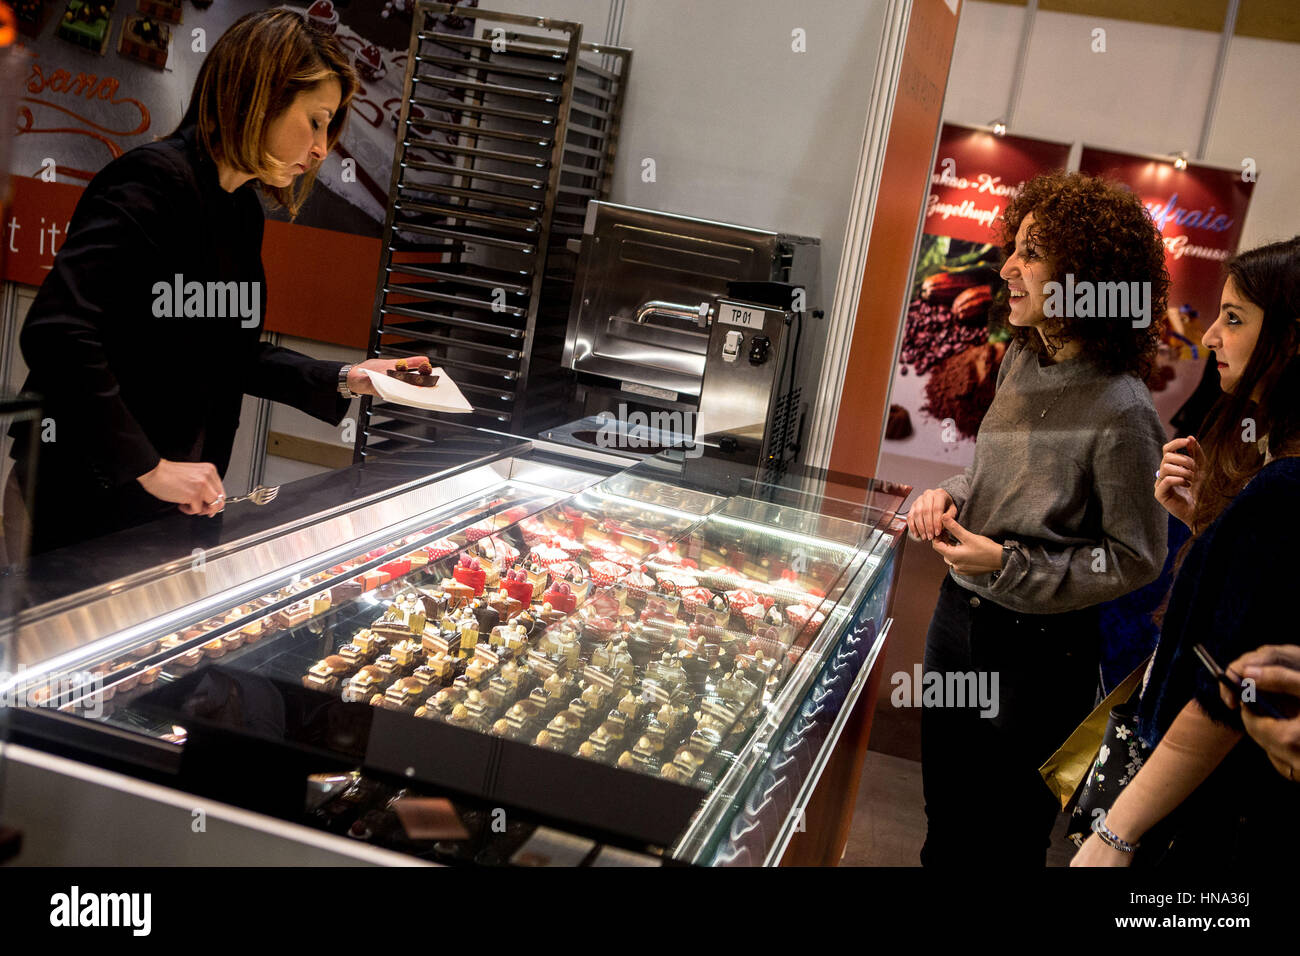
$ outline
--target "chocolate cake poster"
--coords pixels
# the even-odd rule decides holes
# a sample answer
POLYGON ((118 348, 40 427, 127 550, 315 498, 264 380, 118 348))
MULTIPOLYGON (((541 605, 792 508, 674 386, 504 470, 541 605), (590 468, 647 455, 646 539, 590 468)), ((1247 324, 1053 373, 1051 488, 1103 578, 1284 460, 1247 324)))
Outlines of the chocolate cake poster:
MULTIPOLYGON (((1021 182, 1041 173, 1066 168, 1070 145, 1007 135, 996 136, 987 129, 944 124, 925 208, 923 228, 894 375, 883 455, 942 465, 945 474, 972 462, 975 433, 992 400, 998 369, 1011 334, 1004 320, 1005 288, 997 273, 1002 263, 1000 218, 1021 182)), ((903 461, 901 474, 916 470, 903 461)))

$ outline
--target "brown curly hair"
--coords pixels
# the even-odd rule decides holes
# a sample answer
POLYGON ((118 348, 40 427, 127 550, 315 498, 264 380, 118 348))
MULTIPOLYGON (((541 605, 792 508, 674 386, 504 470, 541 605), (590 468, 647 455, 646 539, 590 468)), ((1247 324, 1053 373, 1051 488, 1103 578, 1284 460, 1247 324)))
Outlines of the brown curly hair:
MULTIPOLYGON (((1170 282, 1161 235, 1138 197, 1118 183, 1077 173, 1049 173, 1027 181, 1008 205, 1001 220, 1004 251, 1008 256, 1014 251, 1015 237, 1024 218, 1033 213, 1032 239, 1044 250, 1055 280, 1062 283, 1068 273, 1076 282, 1150 282, 1151 323, 1145 328, 1133 328, 1132 323, 1064 316, 1048 320, 1042 330, 1051 340, 1080 341, 1082 355, 1110 374, 1132 373, 1146 382, 1154 375, 1156 354, 1164 325, 1170 282)), ((1043 348, 1042 337, 1032 328, 1016 327, 1014 337, 1036 349, 1043 348)))

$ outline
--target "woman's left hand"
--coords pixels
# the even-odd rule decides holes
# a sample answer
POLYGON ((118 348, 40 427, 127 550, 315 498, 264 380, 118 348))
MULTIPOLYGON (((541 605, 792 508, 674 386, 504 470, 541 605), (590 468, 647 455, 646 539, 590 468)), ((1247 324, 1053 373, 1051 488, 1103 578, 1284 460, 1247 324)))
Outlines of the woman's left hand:
MULTIPOLYGON (((375 395, 376 393, 369 377, 362 369, 368 369, 381 373, 385 373, 396 366, 398 359, 369 359, 352 366, 348 373, 347 383, 350 390, 357 395, 375 395)), ((416 367, 426 362, 433 364, 426 356, 416 355, 403 359, 408 367, 416 367)))
POLYGON ((1127 867, 1131 865, 1133 854, 1116 850, 1101 840, 1097 834, 1093 833, 1084 842, 1070 863, 1070 867, 1127 867))
POLYGON ((940 537, 933 539, 932 546, 958 574, 970 576, 1002 570, 1003 550, 1002 545, 990 538, 970 532, 957 522, 956 518, 945 514, 942 519, 943 528, 958 542, 950 545, 940 537))

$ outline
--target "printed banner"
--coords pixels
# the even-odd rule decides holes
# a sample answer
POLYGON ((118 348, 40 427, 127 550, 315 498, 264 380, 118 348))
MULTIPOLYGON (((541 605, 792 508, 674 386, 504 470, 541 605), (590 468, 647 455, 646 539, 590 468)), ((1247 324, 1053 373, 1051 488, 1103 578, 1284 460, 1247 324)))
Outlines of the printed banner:
MULTIPOLYGON (((4 221, 4 278, 32 285, 43 281, 81 190, 100 168, 129 149, 170 134, 180 122, 205 53, 237 18, 255 10, 280 7, 302 11, 316 28, 333 34, 351 55, 361 81, 343 137, 319 170, 316 188, 292 225, 282 211, 269 213, 264 257, 272 299, 267 329, 355 346, 366 344, 400 110, 414 0, 322 0, 277 4, 246 0, 183 4, 177 0, 106 3, 106 14, 65 19, 65 0, 26 0, 16 5, 23 58, 17 129, 11 151, 14 197, 4 221), (302 270, 305 261, 319 285, 309 302, 277 293, 277 275, 302 270), (153 26, 140 27, 146 12, 153 26), (332 304, 326 315, 320 308, 321 301, 332 304)), ((472 34, 474 20, 453 14, 442 19, 441 30, 472 34)))
MULTIPOLYGON (((1070 145, 1012 136, 997 136, 983 129, 944 124, 931 180, 920 247, 914 267, 907 315, 894 376, 883 452, 942 464, 944 475, 971 463, 975 434, 992 398, 996 376, 1009 334, 989 327, 989 307, 1001 281, 997 274, 1002 261, 998 222, 1021 183, 1041 173, 1065 168, 1070 145)), ((905 468, 882 468, 882 474, 901 480, 911 480, 905 468)))
POLYGON ((1180 171, 1169 161, 1087 147, 1083 148, 1079 171, 1123 183, 1139 196, 1163 235, 1171 284, 1168 318, 1161 358, 1161 379, 1153 384, 1153 397, 1162 420, 1168 423, 1207 375, 1207 357, 1200 343, 1203 333, 1217 316, 1223 281, 1223 263, 1237 250, 1254 183, 1243 178, 1242 172, 1190 164, 1180 171))

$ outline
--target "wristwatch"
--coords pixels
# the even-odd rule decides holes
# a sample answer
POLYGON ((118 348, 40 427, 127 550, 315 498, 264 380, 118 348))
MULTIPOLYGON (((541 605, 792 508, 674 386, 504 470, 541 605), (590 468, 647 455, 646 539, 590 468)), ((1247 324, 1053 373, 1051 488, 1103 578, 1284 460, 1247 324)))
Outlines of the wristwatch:
POLYGON ((343 364, 340 369, 339 372, 337 389, 341 396, 347 399, 358 397, 348 386, 347 382, 349 373, 354 364, 343 364))

